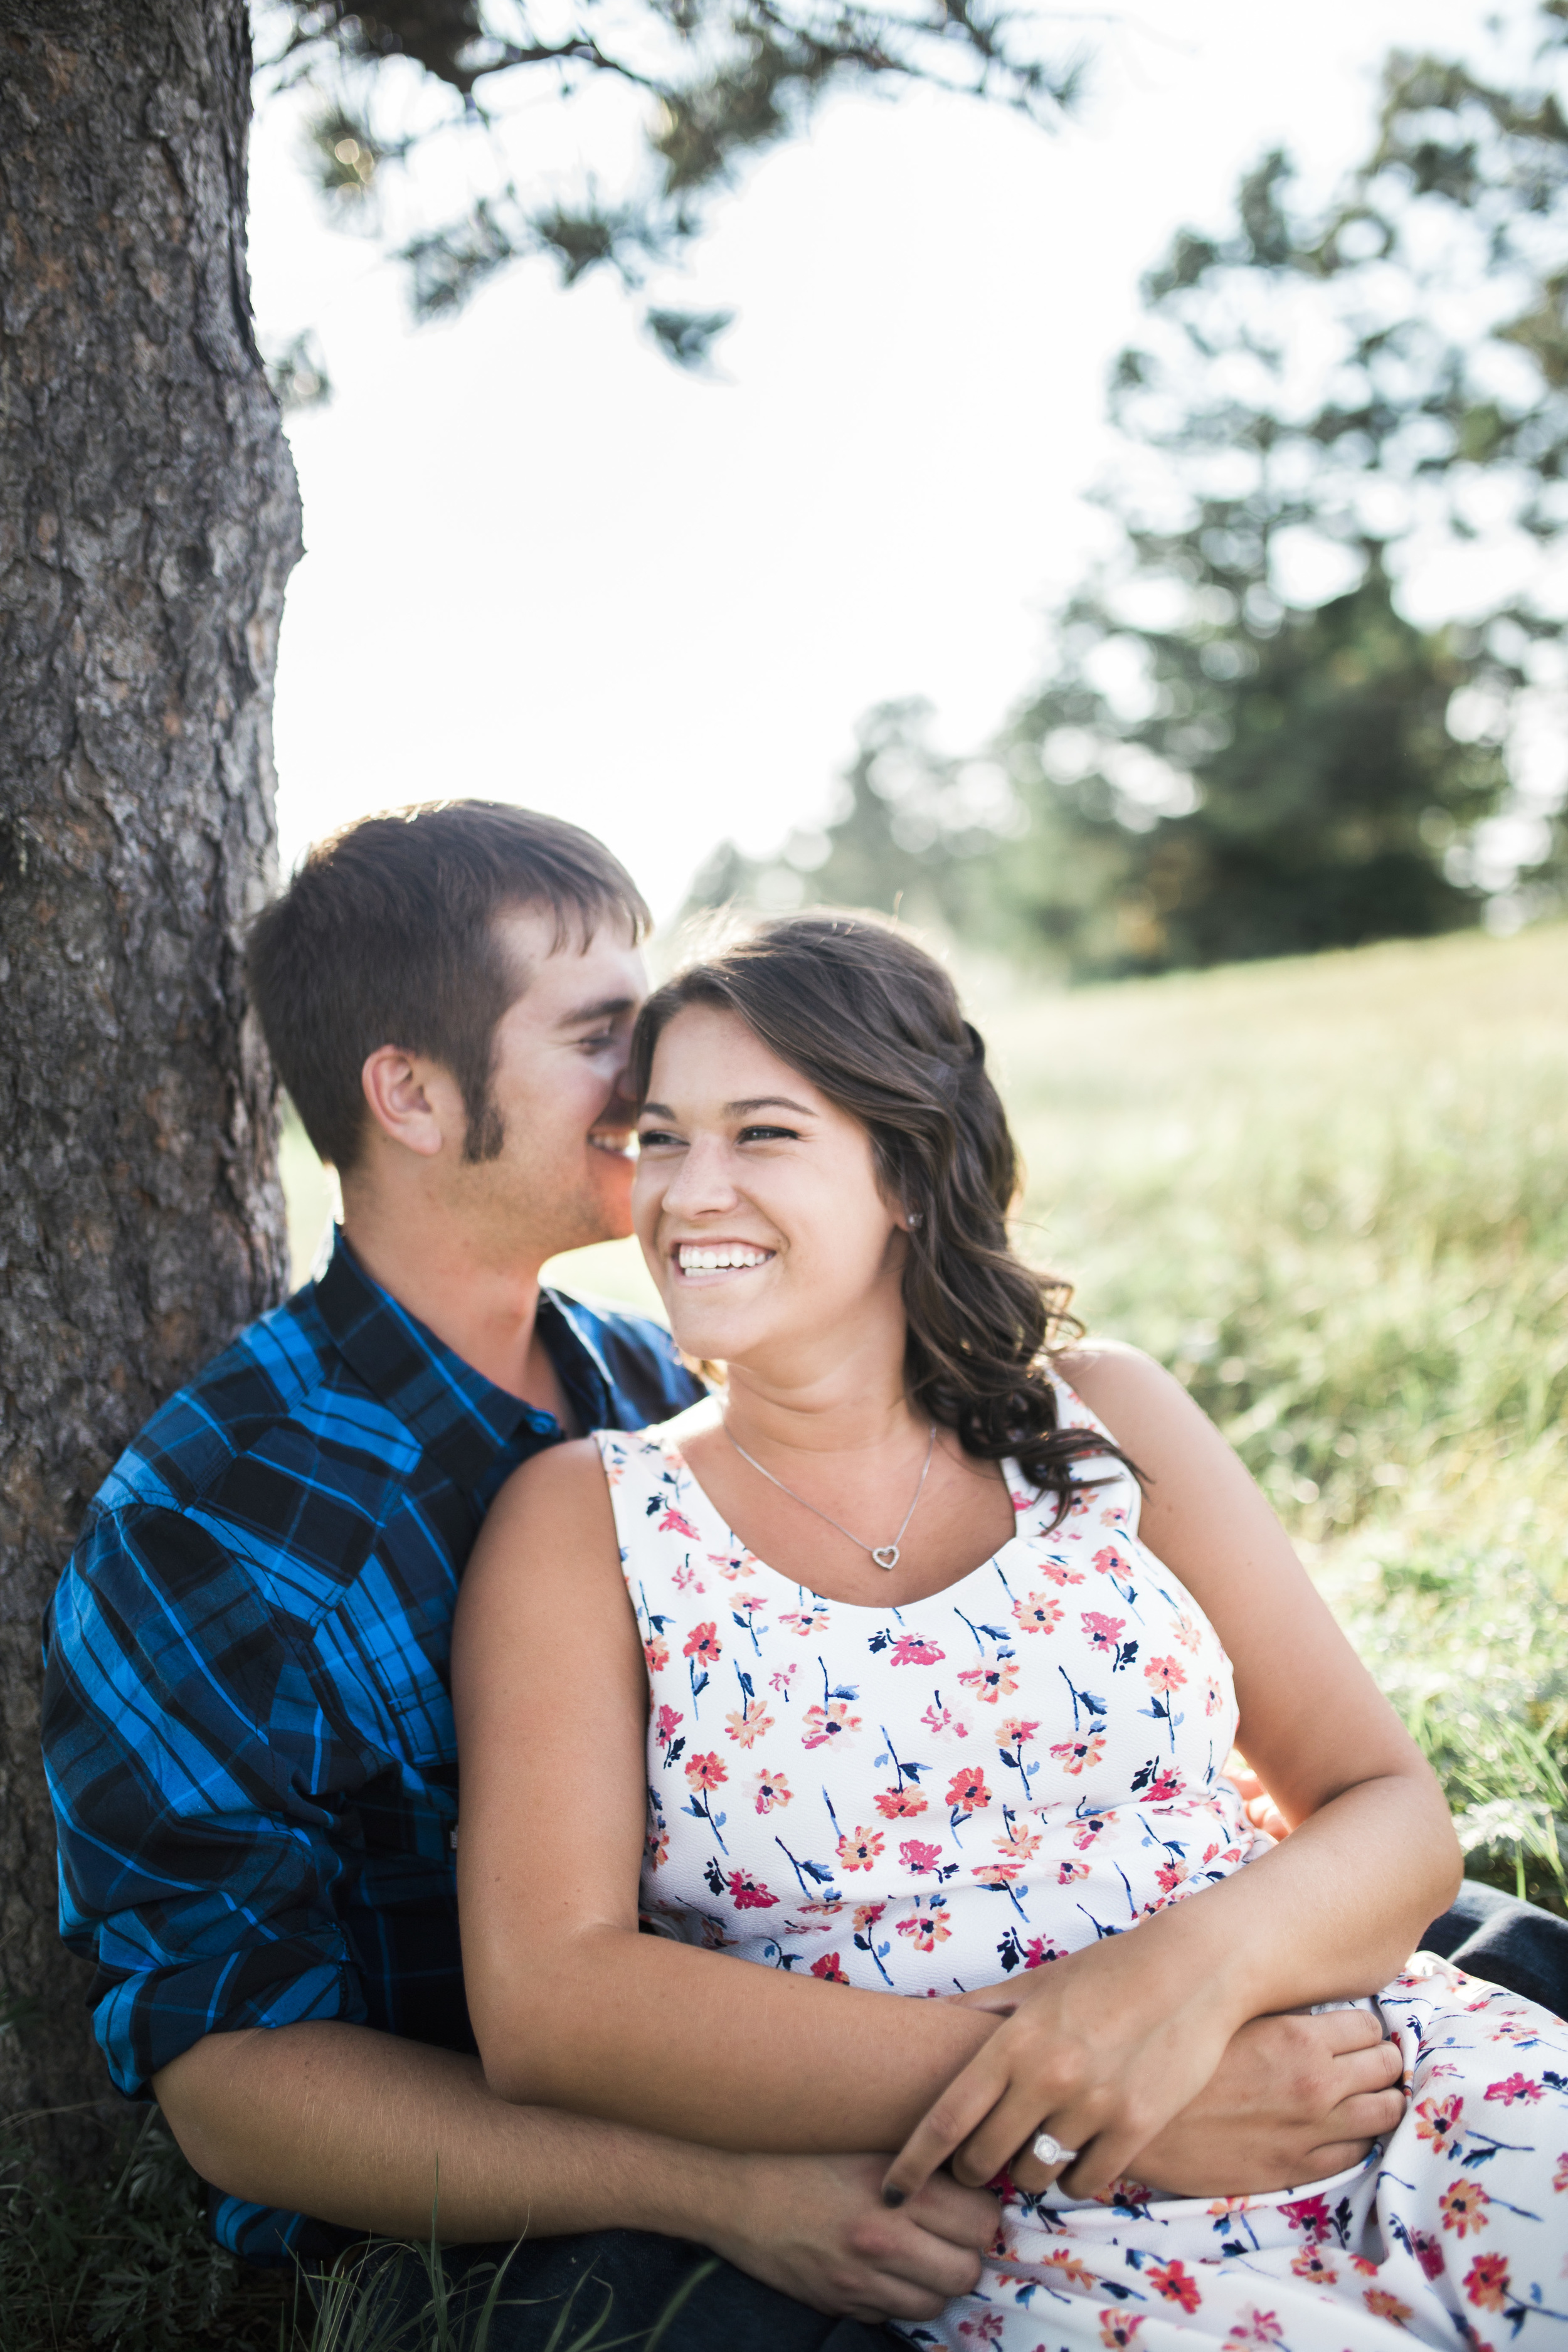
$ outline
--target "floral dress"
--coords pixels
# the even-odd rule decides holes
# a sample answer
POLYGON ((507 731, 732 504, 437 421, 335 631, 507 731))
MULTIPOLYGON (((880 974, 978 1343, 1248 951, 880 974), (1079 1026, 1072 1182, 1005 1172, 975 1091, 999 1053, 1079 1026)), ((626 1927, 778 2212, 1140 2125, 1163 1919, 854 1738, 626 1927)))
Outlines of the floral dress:
MULTIPOLYGON (((772 1570, 732 1535, 685 1465, 677 1422, 640 1433, 597 1434, 649 1674, 648 1825, 640 1906, 650 1927, 762 1965, 910 1996, 968 1990, 1051 1961, 1218 1881, 1269 1848, 1223 1772, 1237 1722, 1230 1662, 1198 1603, 1139 1540, 1137 1483, 1107 1455, 1077 1465, 1085 1487, 1062 1523, 1006 1465, 1016 1532, 992 1559, 938 1594, 899 1611, 826 1601, 772 1570)), ((1288 2352, 1384 2352, 1400 2336, 1447 2348, 1568 2336, 1568 2029, 1537 2006, 1420 1954, 1376 2002, 1404 2056, 1409 2107, 1395 2133, 1360 2167, 1287 2191, 1215 2200, 1163 2200, 1129 2182, 1090 2203, 1011 2192, 980 2284, 932 2326, 903 2325, 909 2341, 965 2352, 1277 2346, 1288 2352)), ((1085 1405, 1058 1382, 1062 1424, 1103 1429, 1085 1405)))

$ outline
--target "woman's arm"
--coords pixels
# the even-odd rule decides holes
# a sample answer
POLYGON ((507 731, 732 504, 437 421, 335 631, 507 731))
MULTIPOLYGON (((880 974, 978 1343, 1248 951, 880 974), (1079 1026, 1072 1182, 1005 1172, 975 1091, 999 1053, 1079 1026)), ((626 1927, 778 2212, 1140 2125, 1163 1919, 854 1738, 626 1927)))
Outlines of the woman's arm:
POLYGON ((489 1516, 466 1572, 454 1637, 453 1682, 461 1759, 460 1911, 468 2001, 489 2085, 508 2099, 572 2109, 729 2149, 824 2153, 892 2147, 998 2027, 995 2018, 945 2001, 912 2002, 758 1967, 637 1932, 637 1895, 646 1813, 646 1667, 621 1574, 613 1514, 596 1445, 584 1441, 538 1455, 510 1480, 489 1516))
POLYGON ((1205 1608, 1232 1659, 1241 1717, 1237 1738, 1294 1830, 1286 1843, 1215 1886, 1172 1905, 1131 1931, 993 1994, 971 1996, 1010 2012, 1007 2025, 949 2089, 900 2154, 888 2179, 908 2192, 957 2148, 960 2179, 989 2179, 1046 2120, 1059 2142, 1085 2152, 1066 2177, 1074 2194, 1091 2194, 1135 2166, 1140 2149, 1204 2087, 1228 2040, 1248 2018, 1373 1990, 1397 1971, 1428 1922, 1449 1903, 1462 1874, 1458 1844, 1436 1780, 1331 1617, 1256 1484, 1212 1424, 1170 1375, 1135 1350, 1102 1348, 1063 1361, 1062 1370, 1149 1478, 1141 1536, 1205 1608))

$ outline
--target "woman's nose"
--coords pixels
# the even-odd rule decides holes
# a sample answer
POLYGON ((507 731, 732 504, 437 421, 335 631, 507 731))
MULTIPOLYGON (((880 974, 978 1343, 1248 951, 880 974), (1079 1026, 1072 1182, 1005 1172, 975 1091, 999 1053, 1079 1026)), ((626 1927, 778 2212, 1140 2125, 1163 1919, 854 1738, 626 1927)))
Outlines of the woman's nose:
POLYGON ((722 1138, 692 1139, 672 1173, 664 1196, 666 1213, 692 1216, 719 1213, 732 1207, 737 1198, 728 1148, 722 1138))

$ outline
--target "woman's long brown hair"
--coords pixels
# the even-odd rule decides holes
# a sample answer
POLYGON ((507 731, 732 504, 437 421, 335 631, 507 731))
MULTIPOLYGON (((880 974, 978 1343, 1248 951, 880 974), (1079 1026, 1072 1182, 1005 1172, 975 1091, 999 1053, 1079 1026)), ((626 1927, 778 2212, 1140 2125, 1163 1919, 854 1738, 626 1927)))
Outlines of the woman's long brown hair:
POLYGON ((1059 1517, 1072 1498, 1075 1463, 1088 1456, 1127 1458, 1093 1431, 1059 1428, 1055 1391, 1045 1369, 1051 1351, 1083 1329, 1070 1314, 1071 1285, 1026 1266, 1011 1247, 1006 1223, 1020 1186, 1021 1164, 1000 1098, 985 1067, 984 1040, 964 1018, 952 980, 936 959, 896 929, 872 917, 816 912, 776 919, 672 977, 644 1005, 632 1039, 627 1087, 639 1104, 646 1098, 655 1047, 661 1031, 682 1008, 699 1003, 733 1012, 766 1046, 868 1129, 883 1192, 911 1214, 902 1293, 908 1325, 906 1382, 912 1404, 954 1432, 967 1453, 982 1459, 1013 1459, 1038 1489, 1057 1495, 1059 1517))

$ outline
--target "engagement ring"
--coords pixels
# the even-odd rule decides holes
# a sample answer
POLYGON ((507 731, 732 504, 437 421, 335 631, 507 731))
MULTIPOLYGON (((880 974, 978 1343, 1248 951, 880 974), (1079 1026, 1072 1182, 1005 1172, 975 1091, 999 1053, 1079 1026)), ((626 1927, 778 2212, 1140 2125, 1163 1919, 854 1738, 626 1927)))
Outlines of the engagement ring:
POLYGON ((1063 2146, 1050 2132, 1043 2130, 1036 2136, 1032 2145, 1032 2153, 1040 2163, 1047 2166, 1066 2165, 1076 2161, 1080 2151, 1063 2146))

